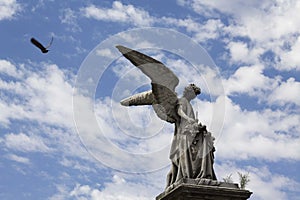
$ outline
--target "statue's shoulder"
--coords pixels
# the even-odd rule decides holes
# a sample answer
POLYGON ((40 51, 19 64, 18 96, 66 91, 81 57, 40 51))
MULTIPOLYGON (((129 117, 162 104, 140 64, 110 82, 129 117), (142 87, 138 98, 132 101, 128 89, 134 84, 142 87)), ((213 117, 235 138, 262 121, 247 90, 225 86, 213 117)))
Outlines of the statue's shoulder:
POLYGON ((184 97, 182 97, 178 99, 178 105, 180 105, 184 107, 188 107, 186 106, 190 105, 190 102, 184 97))
POLYGON ((184 97, 182 97, 178 99, 178 103, 188 103, 188 100, 184 97))

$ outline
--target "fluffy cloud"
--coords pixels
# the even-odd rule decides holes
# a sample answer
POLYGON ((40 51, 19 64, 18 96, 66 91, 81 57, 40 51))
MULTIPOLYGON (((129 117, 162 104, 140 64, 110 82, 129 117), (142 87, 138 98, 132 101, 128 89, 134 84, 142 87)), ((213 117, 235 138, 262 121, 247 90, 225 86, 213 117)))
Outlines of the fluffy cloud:
POLYGON ((298 93, 299 93, 300 89, 300 82, 297 81, 293 78, 289 78, 287 81, 279 83, 281 84, 273 90, 268 99, 270 103, 282 105, 284 105, 287 103, 291 103, 300 106, 300 97, 298 93))
POLYGON ((6 134, 2 142, 8 148, 13 149, 18 151, 29 152, 47 152, 51 151, 51 148, 50 148, 46 145, 41 137, 35 136, 29 136, 23 133, 19 133, 21 134, 6 134))
POLYGON ((10 61, 1 59, 0 62, 0 73, 6 75, 11 76, 16 78, 20 78, 22 75, 23 74, 22 71, 17 70, 16 66, 12 63, 10 61))
POLYGON ((115 22, 130 23, 137 26, 147 26, 151 25, 153 21, 152 17, 150 17, 149 13, 143 10, 144 9, 135 8, 134 6, 130 5, 125 5, 118 1, 114 1, 112 5, 112 8, 101 8, 94 6, 96 5, 91 5, 82 9, 82 12, 84 16, 89 18, 93 18, 97 20, 111 21, 115 22))
POLYGON ((300 118, 296 114, 286 113, 284 111, 267 109, 260 111, 252 111, 242 110, 239 106, 235 104, 228 98, 226 100, 225 122, 222 135, 217 142, 218 155, 223 158, 236 160, 254 158, 261 158, 265 160, 277 161, 280 159, 286 159, 299 160, 300 156, 299 152, 295 151, 300 142, 299 131, 299 126, 300 118), (275 145, 277 149, 273 149, 275 145))
POLYGON ((241 36, 247 36, 254 40, 263 41, 273 39, 278 39, 288 34, 298 32, 299 28, 299 15, 297 11, 300 5, 298 1, 277 1, 273 2, 267 1, 256 1, 247 2, 240 0, 236 0, 228 2, 222 1, 211 1, 207 0, 203 1, 196 0, 186 1, 184 5, 188 5, 192 7, 197 13, 201 14, 205 13, 210 16, 218 15, 218 12, 224 13, 229 15, 237 22, 232 24, 234 30, 233 34, 241 36))
POLYGON ((209 19, 206 21, 202 23, 200 23, 192 19, 193 18, 180 19, 168 17, 162 17, 162 18, 155 21, 158 23, 162 23, 167 25, 168 26, 172 25, 176 27, 185 28, 187 32, 189 32, 193 34, 193 38, 197 41, 203 43, 210 39, 214 39, 218 38, 221 34, 222 29, 224 28, 224 24, 218 19, 209 19))
POLYGON ((163 122, 157 118, 153 112, 149 112, 150 108, 140 109, 128 109, 120 105, 119 102, 115 102, 109 98, 100 99, 96 101, 95 110, 90 110, 94 107, 90 103, 87 98, 75 96, 75 119, 78 132, 84 144, 89 152, 98 160, 103 163, 108 167, 122 171, 129 172, 141 172, 157 170, 169 164, 167 159, 169 150, 168 146, 172 136, 173 130, 169 130, 170 126, 165 126, 163 122), (152 161, 156 157, 156 162, 152 161), (137 123, 137 118, 140 123, 137 123))
POLYGON ((244 174, 249 173, 249 177, 250 181, 245 188, 253 192, 251 198, 260 200, 269 199, 295 199, 291 192, 299 191, 298 187, 300 183, 299 183, 292 179, 279 174, 273 173, 265 166, 247 166, 243 168, 238 167, 235 163, 231 162, 226 162, 216 165, 215 168, 219 179, 224 178, 231 174, 232 178, 235 183, 239 183, 240 181, 237 172, 244 174))
POLYGON ((76 20, 77 18, 76 14, 72 9, 68 8, 63 10, 62 11, 62 15, 58 18, 60 18, 62 24, 64 24, 68 25, 68 30, 73 31, 71 32, 76 32, 81 31, 81 29, 76 20))
POLYGON ((227 48, 229 49, 230 57, 230 62, 234 63, 238 63, 255 64, 259 62, 259 58, 261 54, 265 51, 263 49, 259 47, 253 48, 252 49, 248 47, 247 43, 241 42, 236 42, 232 41, 227 44, 227 48))
POLYGON ((129 182, 127 181, 123 178, 117 175, 113 175, 112 182, 108 183, 105 184, 105 188, 103 189, 92 188, 88 185, 81 185, 77 184, 74 189, 70 192, 70 196, 76 199, 86 199, 99 200, 103 199, 110 200, 146 200, 151 199, 153 190, 154 189, 142 183, 136 182, 129 182))
MULTIPOLYGON (((300 26, 298 22, 300 18, 298 11, 300 7, 300 3, 296 0, 286 1, 255 1, 247 2, 239 0, 229 1, 231 2, 219 1, 214 1, 182 0, 177 3, 182 6, 187 6, 192 8, 196 13, 208 17, 221 18, 222 13, 226 15, 230 18, 230 23, 227 25, 219 26, 222 35, 227 35, 225 41, 230 52, 232 58, 231 62, 236 63, 247 62, 251 61, 252 64, 258 64, 258 58, 268 51, 274 52, 277 60, 276 63, 271 63, 277 70, 299 70, 299 60, 295 53, 299 51, 299 39, 297 39, 299 34, 300 26), (236 42, 234 41, 229 42, 226 40, 233 40, 236 38, 242 38, 246 39, 247 43, 236 42), (291 38, 296 38, 296 40, 291 40, 291 38)), ((191 27, 197 27, 194 22, 191 27)))
POLYGON ((247 2, 239 0, 231 1, 230 3, 221 1, 214 2, 206 1, 189 0, 187 1, 178 1, 178 5, 191 7, 197 14, 207 16, 207 20, 200 22, 189 17, 182 19, 173 18, 164 16, 159 18, 151 16, 147 11, 137 8, 132 5, 125 5, 118 1, 114 1, 111 8, 99 8, 94 5, 89 6, 81 9, 84 16, 90 18, 94 18, 98 20, 121 22, 133 24, 135 26, 148 26, 154 24, 181 28, 185 28, 195 40, 203 44, 209 40, 225 37, 224 41, 227 45, 231 57, 230 64, 238 63, 255 64, 259 64, 261 56, 268 52, 274 52, 278 63, 272 63, 276 69, 285 70, 299 69, 299 59, 297 59, 296 53, 299 48, 299 39, 291 42, 290 38, 299 36, 299 16, 298 11, 300 4, 296 1, 278 1, 274 2, 264 1, 255 1, 247 2), (230 17, 230 23, 225 23, 221 18, 222 13, 230 17), (247 42, 234 41, 235 38, 244 38, 247 42), (287 42, 291 48, 286 48, 287 42))
POLYGON ((101 200, 99 199, 111 200, 115 199, 120 200, 147 200, 154 199, 158 194, 162 192, 162 189, 165 185, 165 179, 160 178, 166 174, 168 169, 164 169, 162 170, 150 173, 138 174, 129 174, 115 173, 110 177, 111 181, 101 184, 94 186, 83 184, 78 183, 72 188, 68 194, 64 194, 64 199, 84 199, 101 200))
POLYGON ((292 44, 289 50, 284 50, 280 53, 283 54, 280 56, 281 60, 280 64, 278 67, 279 69, 290 70, 294 69, 298 71, 300 71, 300 59, 298 55, 298 54, 300 51, 300 37, 298 37, 296 41, 292 43, 292 44))
POLYGON ((112 53, 110 49, 100 49, 102 50, 98 50, 97 49, 96 54, 103 57, 114 58, 117 56, 112 53))
POLYGON ((204 43, 210 39, 215 39, 219 37, 224 26, 221 20, 217 19, 209 19, 203 23, 199 23, 191 18, 179 19, 170 17, 164 17, 159 18, 152 16, 146 11, 142 9, 135 7, 132 5, 125 5, 118 1, 114 1, 112 4, 112 8, 106 8, 96 7, 95 5, 91 5, 87 7, 81 8, 82 15, 88 18, 93 18, 99 20, 117 22, 129 23, 135 26, 150 26, 154 24, 162 25, 167 27, 174 26, 180 28, 185 28, 189 32, 193 34, 193 38, 198 41, 204 43))
MULTIPOLYGON (((166 176, 167 172, 167 168, 154 173, 144 174, 133 174, 135 175, 117 173, 113 174, 110 181, 103 184, 98 184, 92 185, 76 183, 72 188, 63 188, 59 187, 58 192, 50 199, 56 199, 53 197, 59 197, 62 199, 90 199, 94 200, 107 199, 107 200, 114 199, 121 200, 128 199, 139 199, 148 200, 153 199, 161 192, 165 184, 165 179, 161 178, 166 176)), ((222 178, 232 174, 232 178, 234 182, 239 184, 239 178, 237 172, 244 174, 249 173, 250 182, 245 188, 255 193, 250 197, 256 199, 293 199, 293 192, 299 191, 299 183, 292 179, 279 174, 273 173, 265 166, 247 166, 243 168, 239 167, 233 162, 226 162, 219 164, 215 164, 215 169, 219 180, 222 181, 222 178)))
POLYGON ((248 94, 250 96, 255 96, 259 97, 261 94, 262 96, 261 91, 268 91, 276 87, 278 83, 277 84, 278 80, 269 78, 270 77, 265 76, 263 72, 264 68, 262 65, 256 65, 252 66, 244 66, 237 69, 234 73, 234 74, 229 77, 229 79, 223 81, 225 90, 227 95, 233 94, 236 93, 240 93, 238 94, 244 93, 248 94))
POLYGON ((9 154, 5 156, 7 158, 13 161, 24 164, 29 164, 31 163, 29 159, 25 157, 20 156, 13 154, 9 154))
MULTIPOLYGON (((64 156, 76 157, 95 162, 92 158, 86 151, 82 145, 78 136, 76 133, 73 118, 72 95, 73 89, 72 84, 74 76, 60 69, 55 65, 43 63, 31 63, 16 65, 6 60, 1 60, 0 71, 1 75, 0 84, 0 90, 1 94, 0 105, 1 111, 0 116, 1 128, 3 128, 4 132, 0 139, 0 145, 4 147, 5 151, 18 151, 26 153, 40 152, 47 153, 54 153, 59 151, 63 152, 64 156), (35 71, 38 66, 39 70, 35 71)), ((85 168, 79 164, 75 164, 71 167, 78 168, 85 168)), ((67 165, 63 160, 60 164, 67 165)))
POLYGON ((10 124, 10 120, 19 119, 27 119, 50 124, 57 125, 68 128, 72 127, 72 87, 66 75, 55 65, 41 64, 46 69, 38 71, 32 71, 22 65, 17 67, 8 61, 4 60, 1 60, 1 73, 9 75, 6 79, 4 75, 0 80, 0 88, 4 95, 0 101, 0 107, 4 108, 0 115, 0 119, 6 126, 10 124))
POLYGON ((255 167, 249 167, 248 169, 250 172, 250 180, 249 187, 252 191, 256 191, 255 192, 252 197, 256 197, 258 199, 293 199, 298 197, 293 196, 293 192, 299 191, 299 183, 292 179, 279 174, 273 173, 266 167, 257 168, 255 167))
POLYGON ((5 19, 9 19, 13 18, 15 14, 19 11, 20 11, 21 7, 19 3, 16 2, 16 0, 1 0, 0 3, 0 21, 5 19))
POLYGON ((219 11, 220 12, 231 15, 238 16, 243 14, 246 15, 255 11, 255 6, 260 5, 265 5, 264 1, 255 1, 247 2, 239 0, 235 0, 230 2, 220 1, 213 1, 206 0, 202 1, 198 0, 182 0, 178 1, 179 5, 191 7, 194 11, 205 16, 210 16, 208 17, 214 16, 218 16, 220 15, 219 11))

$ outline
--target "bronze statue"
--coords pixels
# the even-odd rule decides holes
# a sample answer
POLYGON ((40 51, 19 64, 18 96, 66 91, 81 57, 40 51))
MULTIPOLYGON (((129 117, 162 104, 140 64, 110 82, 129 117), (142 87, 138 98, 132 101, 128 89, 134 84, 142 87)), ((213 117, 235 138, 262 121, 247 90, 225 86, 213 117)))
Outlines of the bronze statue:
POLYGON ((171 169, 167 176, 167 187, 183 178, 196 179, 205 179, 216 180, 216 176, 213 167, 214 153, 214 148, 213 144, 214 138, 206 129, 196 118, 190 101, 202 92, 195 84, 188 85, 185 89, 182 97, 178 98, 175 92, 175 89, 179 82, 179 80, 175 74, 161 62, 137 51, 121 46, 116 46, 121 53, 133 64, 141 70, 146 75, 151 79, 152 90, 136 94, 121 101, 121 105, 128 106, 152 105, 158 117, 168 122, 175 124, 175 130, 170 152, 171 165, 171 169))

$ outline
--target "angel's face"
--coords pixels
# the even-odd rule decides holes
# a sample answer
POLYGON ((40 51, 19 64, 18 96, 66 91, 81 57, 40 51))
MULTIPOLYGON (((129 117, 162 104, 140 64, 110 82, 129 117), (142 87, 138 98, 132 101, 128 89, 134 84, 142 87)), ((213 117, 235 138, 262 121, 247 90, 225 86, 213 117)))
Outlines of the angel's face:
POLYGON ((191 100, 195 98, 196 98, 197 94, 192 90, 189 89, 185 89, 183 95, 185 97, 189 100, 191 100))
POLYGON ((186 87, 183 93, 183 97, 184 95, 187 99, 191 100, 195 98, 196 98, 197 95, 201 93, 201 92, 200 88, 194 85, 195 84, 190 84, 190 85, 186 87))

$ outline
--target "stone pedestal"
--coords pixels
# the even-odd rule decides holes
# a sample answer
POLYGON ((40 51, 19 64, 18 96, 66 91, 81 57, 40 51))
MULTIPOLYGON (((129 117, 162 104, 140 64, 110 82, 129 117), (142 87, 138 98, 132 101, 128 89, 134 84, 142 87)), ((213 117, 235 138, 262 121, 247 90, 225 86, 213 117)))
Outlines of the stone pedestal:
POLYGON ((213 181, 215 182, 201 182, 195 180, 187 179, 181 181, 172 187, 167 188, 166 191, 157 196, 155 200, 246 200, 251 196, 252 192, 245 190, 239 189, 237 184, 232 184, 219 182, 213 181))

